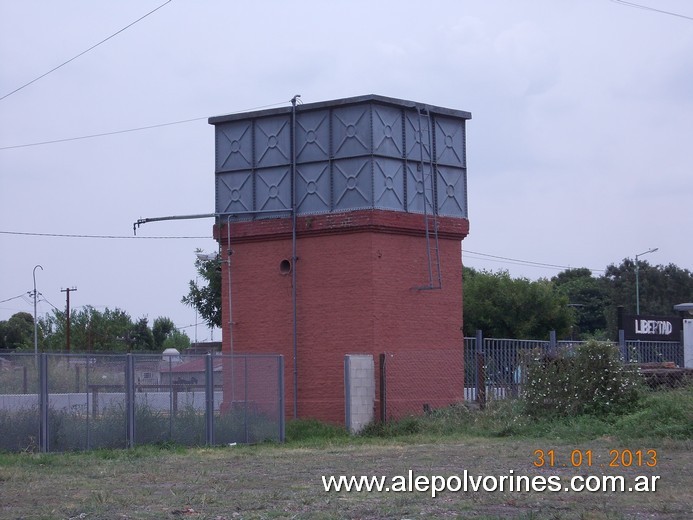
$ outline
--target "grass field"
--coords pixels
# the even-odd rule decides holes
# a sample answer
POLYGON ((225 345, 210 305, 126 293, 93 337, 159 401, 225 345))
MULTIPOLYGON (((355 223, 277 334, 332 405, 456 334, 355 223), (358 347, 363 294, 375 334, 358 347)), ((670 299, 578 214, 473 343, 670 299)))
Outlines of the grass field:
POLYGON ((4 458, 0 468, 1 518, 26 519, 30 518, 147 519, 170 518, 222 519, 299 518, 327 519, 332 518, 373 519, 389 518, 598 519, 693 519, 693 458, 691 442, 666 442, 659 445, 621 444, 605 438, 577 444, 557 441, 474 438, 433 442, 414 437, 405 442, 358 442, 308 447, 278 446, 235 447, 208 449, 172 449, 140 448, 130 451, 81 454, 12 456, 4 458), (410 469, 416 475, 461 475, 464 469, 473 475, 508 475, 510 470, 527 476, 556 474, 565 477, 593 474, 660 475, 655 493, 549 492, 442 492, 433 499, 430 492, 379 493, 375 492, 324 492, 321 475, 406 475, 410 469), (610 449, 657 449, 657 466, 653 468, 601 468, 610 461, 610 449), (535 449, 553 449, 557 460, 565 460, 574 449, 593 451, 593 467, 575 468, 535 468, 535 449))
POLYGON ((133 449, 59 454, 0 454, 0 519, 154 519, 179 518, 202 519, 410 519, 445 518, 508 519, 693 519, 693 394, 689 390, 654 395, 634 414, 606 421, 583 417, 551 422, 531 421, 512 410, 512 404, 502 404, 483 412, 459 410, 370 430, 366 436, 350 437, 340 429, 302 422, 288 425, 288 443, 185 449, 174 446, 152 446, 133 449), (325 492, 321 476, 408 476, 410 470, 414 476, 462 476, 465 469, 472 476, 561 476, 562 487, 572 476, 623 475, 628 486, 637 475, 659 476, 655 492, 622 492, 508 491, 476 491, 441 491, 434 499, 428 491, 396 492, 325 492), (609 467, 614 451, 636 455, 627 467, 609 467), (538 469, 536 450, 545 451, 545 467, 538 469), (582 454, 582 464, 572 467, 570 456, 576 449, 573 462, 582 454), (553 467, 549 467, 549 450, 553 450, 553 467), (656 466, 651 456, 656 449, 656 466))

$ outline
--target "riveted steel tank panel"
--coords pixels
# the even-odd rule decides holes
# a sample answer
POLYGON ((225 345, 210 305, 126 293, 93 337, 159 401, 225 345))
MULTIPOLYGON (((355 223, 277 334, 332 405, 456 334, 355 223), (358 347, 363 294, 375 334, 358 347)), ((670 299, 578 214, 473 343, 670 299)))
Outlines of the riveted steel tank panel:
POLYGON ((291 164, 291 129, 290 120, 285 116, 256 119, 254 132, 255 144, 255 168, 261 168, 291 164))
POLYGON ((296 136, 297 162, 302 163, 318 161, 328 161, 330 158, 330 114, 329 110, 319 110, 321 111, 309 112, 301 114, 296 121, 296 136))
POLYGON ((372 115, 373 141, 373 153, 379 155, 397 158, 403 158, 404 154, 402 110, 397 108, 385 106, 373 105, 372 115))
POLYGON ((328 213, 331 209, 331 175, 329 162, 317 162, 316 163, 302 164, 297 165, 296 189, 297 199, 296 203, 297 207, 297 212, 302 214, 323 213, 328 213))
POLYGON ((463 121, 448 118, 436 117, 435 124, 436 162, 439 164, 444 164, 453 166, 466 167, 465 160, 465 129, 463 121))
POLYGON ((253 204, 253 179, 250 171, 242 171, 238 172, 224 172, 216 175, 216 187, 217 213, 243 212, 247 212, 254 209, 253 204))
POLYGON ((333 211, 343 211, 353 209, 366 209, 371 208, 373 203, 372 189, 372 162, 370 157, 335 160, 333 164, 333 211))
POLYGON ((370 105, 354 105, 342 108, 334 109, 332 113, 332 132, 333 138, 332 145, 333 155, 335 158, 352 157, 371 153, 372 147, 370 105))
MULTIPOLYGON (((424 213, 424 210, 428 213, 432 213, 433 209, 432 200, 432 195, 430 186, 425 187, 422 177, 421 168, 421 164, 416 162, 411 163, 407 162, 406 189, 407 211, 414 213, 424 213), (424 208, 424 199, 428 205, 424 208)), ((430 164, 425 163, 423 167, 429 168, 430 164)))
POLYGON ((291 210, 291 171, 289 166, 280 166, 279 167, 257 170, 255 174, 255 198, 256 202, 255 209, 260 211, 277 210, 291 210))
POLYGON ((252 121, 238 121, 217 127, 216 136, 216 171, 223 171, 238 170, 251 168, 253 164, 252 129, 252 121))
POLYGON ((463 169, 439 165, 437 169, 437 192, 438 214, 446 216, 463 216, 467 214, 466 187, 466 171, 463 169))
POLYGON ((373 161, 373 183, 374 197, 373 208, 401 211, 405 211, 405 189, 404 160, 391 159, 376 157, 373 161))
POLYGON ((419 117, 415 110, 405 111, 405 129, 406 151, 406 158, 410 161, 418 161, 422 160, 422 142, 423 144, 423 161, 430 162, 431 158, 430 143, 431 142, 428 122, 424 116, 419 117))

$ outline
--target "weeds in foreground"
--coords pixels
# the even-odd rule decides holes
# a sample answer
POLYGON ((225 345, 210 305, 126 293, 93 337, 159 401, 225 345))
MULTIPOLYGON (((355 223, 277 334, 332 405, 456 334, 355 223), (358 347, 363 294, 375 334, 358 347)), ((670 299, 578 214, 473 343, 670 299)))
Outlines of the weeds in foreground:
POLYGON ((432 440, 459 437, 477 437, 488 438, 509 437, 558 439, 566 441, 583 441, 607 436, 624 441, 635 439, 660 439, 693 440, 693 385, 688 387, 674 390, 645 392, 637 407, 629 413, 618 415, 598 415, 585 414, 568 417, 534 418, 527 414, 524 402, 520 400, 501 400, 489 402, 485 410, 476 410, 463 403, 432 411, 426 415, 405 417, 399 420, 383 423, 374 421, 356 436, 351 435, 343 428, 314 421, 293 420, 287 424, 287 443, 348 443, 391 438, 400 440, 425 437, 432 440))

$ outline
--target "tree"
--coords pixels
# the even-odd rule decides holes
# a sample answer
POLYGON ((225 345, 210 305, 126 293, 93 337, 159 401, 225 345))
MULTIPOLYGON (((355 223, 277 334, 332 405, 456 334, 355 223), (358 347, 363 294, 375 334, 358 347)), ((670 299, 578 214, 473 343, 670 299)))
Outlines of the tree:
POLYGON ((142 317, 135 323, 131 327, 126 336, 126 340, 129 350, 154 350, 155 345, 154 342, 154 337, 152 332, 148 326, 148 320, 146 317, 142 317))
MULTIPOLYGON (((149 327, 147 318, 143 317, 134 322, 126 312, 117 308, 113 310, 107 308, 102 312, 89 306, 71 312, 71 349, 102 352, 121 352, 135 350, 159 350, 163 348, 166 338, 170 336, 175 328, 170 318, 157 318, 154 323, 155 334, 149 327)), ((55 309, 53 313, 40 320, 40 327, 45 336, 43 349, 61 351, 66 348, 66 317, 64 312, 55 309)))
POLYGON ((162 346, 164 350, 170 348, 174 348, 178 350, 178 351, 182 351, 190 347, 190 339, 185 332, 183 332, 177 329, 173 329, 169 335, 165 339, 162 346))
POLYGON ((574 322, 574 315, 569 306, 568 297, 556 291, 553 284, 545 279, 531 281, 525 278, 512 279, 507 271, 491 272, 464 268, 463 274, 464 296, 464 334, 472 337, 477 329, 482 330, 487 337, 529 339, 539 339, 547 337, 551 330, 555 330, 559 337, 567 335, 574 322))
MULTIPOLYGON (((189 293, 181 299, 182 303, 195 308, 197 312, 207 324, 210 327, 221 327, 222 323, 221 312, 222 307, 221 296, 222 281, 221 272, 221 265, 219 259, 208 259, 202 258, 198 255, 195 262, 195 266, 202 283, 198 283, 198 279, 189 281, 189 293)), ((201 249, 195 252, 202 253, 201 249)))
POLYGON ((34 326, 34 320, 32 315, 26 312, 20 312, 11 316, 9 320, 0 322, 0 349, 13 349, 28 350, 33 348, 34 326))
MULTIPOLYGON (((129 349, 129 334, 134 325, 128 313, 117 308, 113 310, 107 308, 102 312, 90 306, 86 306, 81 309, 73 310, 70 315, 71 335, 71 348, 75 350, 98 351, 125 351, 129 349)), ((55 309, 52 315, 48 315, 40 321, 45 334, 45 349, 62 351, 66 348, 66 316, 64 312, 55 309)))
POLYGON ((190 338, 183 332, 177 329, 170 318, 160 317, 154 320, 152 327, 152 332, 154 339, 155 350, 164 350, 168 348, 175 348, 180 351, 190 347, 190 338))
MULTIPOLYGON (((680 268, 674 264, 653 266, 643 260, 638 260, 638 280, 640 308, 641 314, 660 315, 664 316, 673 314, 673 305, 690 301, 693 295, 693 272, 680 268)), ((632 259, 624 259, 619 266, 612 264, 607 267, 602 279, 609 297, 610 303, 608 318, 610 331, 615 337, 616 331, 616 307, 623 306, 626 314, 636 314, 636 277, 635 273, 636 265, 632 259)))
MULTIPOLYGON (((134 322, 126 312, 120 309, 106 309, 102 312, 89 306, 70 312, 70 341, 72 350, 84 350, 92 352, 120 352, 134 350, 156 350, 157 346, 154 341, 154 335, 149 328, 147 318, 141 318, 134 322)), ((65 313, 54 309, 53 313, 40 320, 39 325, 45 337, 41 347, 45 350, 65 350, 67 345, 65 340, 66 326, 65 313)))
POLYGON ((164 342, 176 329, 172 320, 164 317, 157 317, 152 324, 152 330, 154 346, 157 350, 163 349, 164 342))
POLYGON ((607 318, 607 310, 611 304, 606 284, 601 279, 593 277, 591 271, 586 268, 564 270, 551 280, 558 292, 565 295, 569 301, 568 305, 573 309, 576 321, 574 328, 571 332, 571 339, 582 339, 586 337, 598 337, 606 340, 607 318))

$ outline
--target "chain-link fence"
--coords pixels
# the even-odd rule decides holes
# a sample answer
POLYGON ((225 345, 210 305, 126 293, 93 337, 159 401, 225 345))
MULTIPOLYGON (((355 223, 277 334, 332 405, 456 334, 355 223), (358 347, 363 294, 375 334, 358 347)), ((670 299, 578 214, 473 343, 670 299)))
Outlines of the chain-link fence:
POLYGON ((464 384, 464 361, 462 349, 441 350, 410 351, 398 353, 385 353, 380 356, 380 388, 381 420, 385 421, 398 419, 410 415, 418 415, 429 410, 450 405, 463 400, 464 384))
POLYGON ((93 354, 14 354, 3 354, 0 369, 0 450, 60 451, 131 447, 139 444, 172 443, 192 446, 258 442, 284 439, 283 361, 281 356, 245 355, 170 356, 93 354))

